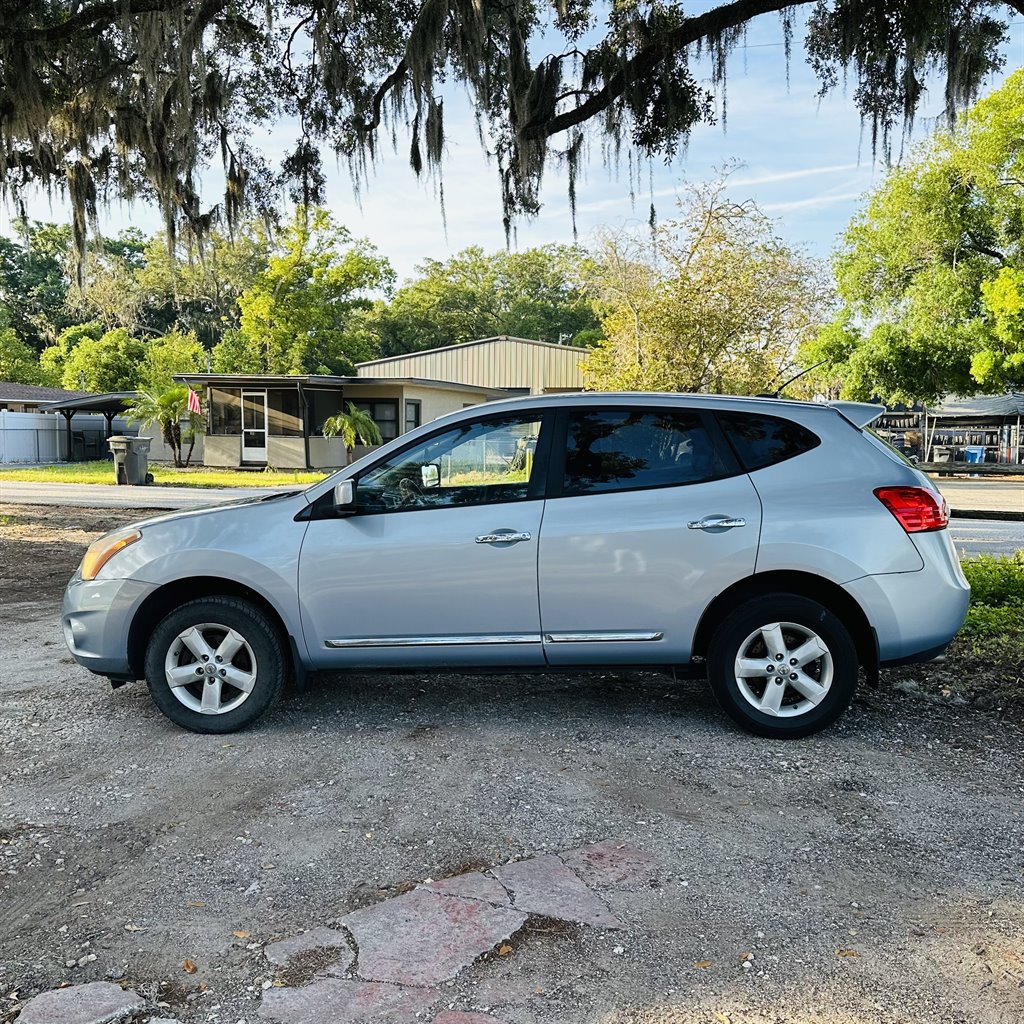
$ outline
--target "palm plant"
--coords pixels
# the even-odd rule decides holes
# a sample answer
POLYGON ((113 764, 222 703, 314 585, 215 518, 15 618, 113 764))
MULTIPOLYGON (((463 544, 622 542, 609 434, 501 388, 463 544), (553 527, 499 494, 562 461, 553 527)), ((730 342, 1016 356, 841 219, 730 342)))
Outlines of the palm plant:
POLYGON ((324 436, 329 438, 340 434, 346 450, 346 465, 351 462, 352 454, 357 442, 366 445, 378 445, 382 443, 382 437, 379 428, 370 415, 349 402, 347 412, 341 412, 325 421, 322 430, 324 436))
POLYGON ((171 450, 175 468, 187 467, 190 463, 194 448, 196 435, 205 428, 205 416, 188 410, 188 388, 182 385, 175 385, 159 393, 140 392, 134 404, 124 411, 129 421, 142 425, 155 424, 159 426, 163 440, 171 450), (189 444, 187 455, 183 457, 183 437, 181 425, 183 420, 187 420, 188 427, 184 435, 189 444))

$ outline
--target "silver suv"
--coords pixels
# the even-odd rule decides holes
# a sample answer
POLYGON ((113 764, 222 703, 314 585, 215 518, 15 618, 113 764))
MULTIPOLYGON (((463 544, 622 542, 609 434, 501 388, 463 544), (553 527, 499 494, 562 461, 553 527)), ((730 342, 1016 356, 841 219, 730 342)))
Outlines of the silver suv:
POLYGON ((155 704, 175 723, 197 732, 226 733, 249 725, 277 700, 289 678, 301 684, 310 671, 339 669, 550 670, 643 666, 706 676, 725 713, 745 728, 768 737, 804 737, 834 722, 851 701, 861 667, 872 681, 881 667, 939 656, 962 624, 970 593, 946 530, 948 508, 930 480, 863 428, 883 411, 880 407, 697 395, 581 394, 514 399, 463 410, 410 432, 309 489, 156 517, 105 536, 90 547, 65 594, 62 627, 76 661, 117 684, 145 676, 155 704))

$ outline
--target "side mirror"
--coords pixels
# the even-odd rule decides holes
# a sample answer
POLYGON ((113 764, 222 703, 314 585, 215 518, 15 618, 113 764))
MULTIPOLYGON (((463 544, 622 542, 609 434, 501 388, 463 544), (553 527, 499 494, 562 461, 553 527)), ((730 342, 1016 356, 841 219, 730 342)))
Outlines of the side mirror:
POLYGON ((340 482, 333 487, 333 502, 335 510, 338 514, 349 515, 354 514, 356 510, 355 503, 355 481, 348 479, 340 482))
POLYGON ((422 486, 432 488, 440 486, 440 471, 438 465, 431 463, 421 464, 421 476, 422 486))

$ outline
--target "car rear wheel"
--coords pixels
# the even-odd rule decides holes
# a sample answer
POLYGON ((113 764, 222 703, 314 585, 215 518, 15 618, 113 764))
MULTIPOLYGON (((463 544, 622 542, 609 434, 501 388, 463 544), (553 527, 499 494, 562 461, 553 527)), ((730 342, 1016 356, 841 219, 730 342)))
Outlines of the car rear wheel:
POLYGON ((287 664, 280 633, 257 605, 235 597, 208 597, 190 601, 168 614, 156 627, 149 642, 145 662, 147 684, 155 703, 168 718, 186 729, 201 733, 225 734, 247 727, 279 699, 284 685, 287 664))
POLYGON ((829 609, 812 599, 778 592, 751 599, 730 612, 715 631, 708 650, 708 675, 714 694, 728 716, 750 732, 773 738, 798 738, 810 735, 832 724, 849 705, 855 690, 859 665, 856 648, 847 628, 829 609))

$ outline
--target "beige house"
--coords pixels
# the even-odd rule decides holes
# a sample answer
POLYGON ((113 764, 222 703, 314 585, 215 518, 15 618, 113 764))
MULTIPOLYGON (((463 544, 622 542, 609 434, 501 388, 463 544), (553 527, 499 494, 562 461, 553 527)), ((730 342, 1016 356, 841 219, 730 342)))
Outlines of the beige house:
POLYGON ((467 385, 456 382, 396 376, 379 379, 364 376, 193 374, 176 375, 174 380, 187 384, 203 396, 203 409, 208 415, 202 462, 208 467, 271 466, 277 469, 334 468, 346 465, 346 454, 341 437, 325 438, 322 427, 327 419, 348 408, 349 401, 373 417, 385 442, 444 414, 508 395, 503 389, 467 385))
POLYGON ((508 336, 499 336, 466 343, 385 358, 359 364, 357 371, 360 378, 394 378, 417 377, 506 390, 515 393, 527 392, 536 394, 581 391, 584 385, 580 364, 588 349, 508 336))

